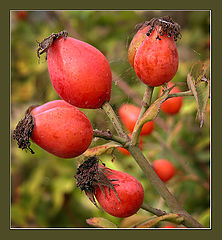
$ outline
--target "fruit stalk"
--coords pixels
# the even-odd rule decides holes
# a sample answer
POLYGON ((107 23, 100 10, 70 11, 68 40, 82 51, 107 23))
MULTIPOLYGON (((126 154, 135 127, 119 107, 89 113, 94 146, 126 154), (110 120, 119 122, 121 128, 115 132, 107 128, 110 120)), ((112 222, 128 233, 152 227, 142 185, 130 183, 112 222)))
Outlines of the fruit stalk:
POLYGON ((113 125, 119 136, 126 140, 126 141, 130 139, 129 138, 128 136, 123 129, 121 124, 113 109, 109 103, 110 102, 105 102, 102 106, 102 108, 105 112, 109 118, 113 125))
POLYGON ((162 216, 166 214, 168 213, 160 209, 154 208, 150 206, 147 204, 143 203, 141 207, 143 209, 157 216, 162 216))
POLYGON ((117 142, 123 145, 127 142, 126 139, 123 138, 119 136, 115 135, 113 135, 111 131, 107 130, 108 131, 103 131, 96 129, 94 130, 93 131, 93 135, 94 137, 98 137, 102 138, 106 140, 109 140, 117 142))
POLYGON ((132 141, 133 145, 136 145, 138 142, 140 133, 142 129, 142 127, 140 128, 136 131, 135 130, 141 118, 146 111, 150 105, 152 97, 152 95, 154 88, 149 86, 147 86, 144 95, 143 99, 142 104, 141 110, 137 121, 135 125, 134 130, 132 134, 132 141))

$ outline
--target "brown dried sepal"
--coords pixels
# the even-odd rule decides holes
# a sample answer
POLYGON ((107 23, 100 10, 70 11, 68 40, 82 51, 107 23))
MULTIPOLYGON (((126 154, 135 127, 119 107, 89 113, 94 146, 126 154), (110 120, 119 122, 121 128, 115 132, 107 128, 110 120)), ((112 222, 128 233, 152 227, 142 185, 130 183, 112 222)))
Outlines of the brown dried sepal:
POLYGON ((42 42, 38 42, 37 40, 38 45, 39 43, 39 48, 37 50, 37 55, 39 59, 41 57, 39 56, 45 52, 46 52, 46 60, 47 58, 47 52, 49 48, 53 44, 55 40, 61 37, 63 37, 65 41, 66 37, 67 39, 68 33, 66 30, 62 30, 64 31, 61 31, 57 33, 52 33, 49 37, 45 38, 42 42))
POLYGON ((36 105, 30 107, 26 110, 25 115, 18 123, 14 131, 13 132, 13 140, 14 138, 17 142, 19 148, 27 150, 29 150, 33 155, 34 153, 30 146, 31 144, 29 139, 30 139, 34 126, 34 119, 32 115, 31 114, 32 109, 36 107, 36 105))
POLYGON ((152 33, 154 29, 158 31, 157 39, 161 40, 161 36, 166 35, 168 36, 166 37, 173 37, 174 41, 177 41, 178 38, 181 38, 181 29, 179 24, 173 21, 173 19, 169 16, 165 16, 161 18, 152 18, 151 20, 140 23, 135 26, 136 31, 137 30, 142 29, 148 26, 151 26, 146 34, 148 37, 152 33))
POLYGON ((79 166, 76 173, 74 177, 76 180, 77 187, 84 191, 86 195, 93 204, 98 208, 99 208, 95 200, 94 194, 94 190, 98 187, 101 189, 105 197, 105 191, 104 187, 107 187, 110 193, 110 189, 114 191, 119 201, 121 201, 120 200, 114 186, 119 185, 111 183, 114 181, 119 181, 116 179, 110 179, 106 176, 112 174, 112 173, 108 168, 104 167, 104 168, 99 166, 97 157, 93 156, 94 157, 90 157, 79 166))

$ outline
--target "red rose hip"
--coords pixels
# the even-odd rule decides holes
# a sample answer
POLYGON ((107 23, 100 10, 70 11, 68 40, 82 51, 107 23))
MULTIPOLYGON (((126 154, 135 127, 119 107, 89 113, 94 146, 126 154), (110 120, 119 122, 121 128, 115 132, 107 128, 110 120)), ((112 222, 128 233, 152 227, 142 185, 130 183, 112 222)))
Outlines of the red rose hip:
POLYGON ((177 48, 174 40, 179 36, 180 29, 178 24, 174 23, 170 17, 164 17, 161 19, 152 19, 144 24, 142 26, 138 31, 131 42, 128 52, 129 63, 133 66, 138 77, 141 81, 150 86, 156 87, 168 82, 173 78, 177 71, 179 62, 177 48))
POLYGON ((49 48, 47 54, 48 70, 53 86, 61 98, 71 104, 77 107, 92 109, 100 108, 104 102, 110 100, 112 81, 111 70, 108 62, 104 55, 97 49, 91 45, 76 39, 70 37, 64 38, 60 37, 54 41, 54 43, 49 48))
POLYGON ((166 182, 172 178, 175 174, 175 168, 173 164, 169 161, 166 159, 159 159, 154 161, 153 160, 152 165, 154 170, 159 177, 163 182, 166 182))
MULTIPOLYGON (((131 104, 124 104, 118 109, 119 116, 124 125, 129 132, 132 133, 135 125, 140 113, 140 108, 137 107, 131 104)), ((141 136, 144 135, 150 135, 154 128, 154 122, 152 121, 145 123, 141 131, 141 136)))
MULTIPOLYGON (((183 102, 183 97, 173 97, 168 99, 161 104, 161 110, 167 114, 172 115, 177 114, 180 110, 182 106, 183 102)), ((170 93, 176 93, 180 92, 180 90, 176 85, 171 91, 170 93)), ((172 87, 174 84, 171 82, 168 83, 168 88, 172 87)))
POLYGON ((91 143, 93 136, 93 129, 91 124, 88 118, 77 108, 73 106, 62 100, 54 100, 56 101, 49 102, 41 106, 35 107, 30 111, 30 115, 33 119, 34 124, 31 133, 29 134, 32 141, 48 152, 62 158, 72 158, 80 155, 85 152, 91 143))
POLYGON ((143 202, 144 196, 144 191, 142 186, 140 182, 132 176, 126 173, 110 169, 111 173, 107 175, 108 179, 112 180, 113 179, 118 180, 113 182, 116 193, 111 189, 107 189, 109 188, 104 185, 105 195, 102 190, 97 186, 95 190, 95 196, 97 200, 101 206, 105 211, 111 215, 116 217, 123 218, 128 217, 136 213, 140 208, 143 202), (116 192, 118 194, 119 200, 117 197, 116 192))

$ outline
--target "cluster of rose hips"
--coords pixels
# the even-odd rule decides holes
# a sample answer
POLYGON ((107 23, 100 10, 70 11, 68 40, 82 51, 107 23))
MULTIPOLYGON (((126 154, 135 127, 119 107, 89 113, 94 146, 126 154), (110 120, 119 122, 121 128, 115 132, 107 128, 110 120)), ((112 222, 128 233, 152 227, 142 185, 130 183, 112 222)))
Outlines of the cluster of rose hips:
MULTIPOLYGON (((48 152, 62 158, 72 158, 82 155, 89 147, 93 138, 93 128, 87 116, 77 108, 97 109, 110 100, 112 83, 112 75, 108 61, 100 51, 91 45, 73 38, 61 35, 64 31, 58 34, 54 34, 40 42, 40 54, 46 51, 47 57, 48 69, 52 85, 62 100, 57 100, 46 103, 41 106, 33 106, 28 109, 23 119, 18 123, 13 136, 17 141, 19 148, 27 149, 34 153, 30 146, 29 138, 35 143, 48 152)), ((129 47, 128 55, 130 64, 134 69, 139 79, 144 83, 153 87, 160 86, 170 81, 177 72, 178 64, 178 56, 175 41, 179 34, 178 24, 174 23, 170 17, 155 19, 140 26, 129 47)), ((96 205, 94 196, 106 212, 117 217, 127 217, 137 212, 143 203, 144 191, 138 180, 128 174, 110 169, 98 164, 97 158, 90 158, 79 167, 76 176, 78 187, 85 192, 91 201, 96 205)), ((124 104, 119 109, 120 119, 131 136, 140 112, 139 108, 130 104, 124 104)), ((153 168, 162 181, 166 182, 175 174, 174 166, 167 159, 161 159, 153 162, 153 168)), ((174 114, 178 112, 182 104, 182 97, 165 100, 161 107, 163 111, 169 114, 174 114)), ((144 124, 140 136, 151 134, 154 128, 154 122, 150 121, 144 124)), ((129 154, 127 150, 123 148, 118 149, 124 153, 129 154)), ((179 92, 178 88, 174 87, 172 92, 179 92)), ((142 139, 139 146, 142 150, 142 139)), ((168 83, 170 88, 172 83, 168 83)))

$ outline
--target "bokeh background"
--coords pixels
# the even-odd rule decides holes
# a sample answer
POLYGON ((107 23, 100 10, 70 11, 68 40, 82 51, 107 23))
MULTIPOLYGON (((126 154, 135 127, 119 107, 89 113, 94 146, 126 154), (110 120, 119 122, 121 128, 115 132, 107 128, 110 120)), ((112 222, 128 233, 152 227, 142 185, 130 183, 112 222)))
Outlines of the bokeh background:
MULTIPOLYGON (((36 104, 40 105, 59 98, 51 83, 47 68, 47 62, 43 54, 39 61, 36 53, 38 43, 51 34, 65 29, 69 32, 69 36, 82 40, 96 47, 108 58, 113 74, 113 82, 111 104, 116 112, 121 105, 127 102, 140 106, 145 87, 138 79, 127 58, 127 51, 136 24, 155 17, 162 17, 168 15, 181 25, 182 31, 182 38, 177 41, 180 62, 178 71, 173 80, 180 86, 181 90, 187 90, 186 78, 192 64, 200 60, 206 63, 210 58, 210 11, 205 11, 11 11, 11 131, 23 116, 26 109, 31 105, 36 104)), ((77 228, 91 228, 85 221, 92 217, 103 217, 111 221, 121 228, 130 227, 134 223, 147 219, 152 215, 141 208, 138 213, 129 218, 123 219, 113 217, 103 211, 97 209, 76 186, 73 176, 77 168, 76 159, 62 159, 49 154, 33 143, 34 155, 17 148, 16 141, 11 141, 11 227, 16 228, 50 228, 54 227, 77 228)), ((194 97, 185 97, 181 111, 175 116, 168 116, 161 111, 156 121, 154 133, 143 138, 144 145, 143 152, 151 161, 160 158, 167 158, 174 164, 177 170, 173 179, 167 182, 167 186, 188 212, 206 227, 210 227, 210 100, 206 112, 204 126, 200 129, 197 114, 197 107, 194 97)), ((112 155, 101 155, 101 160, 110 168, 126 172, 137 178, 143 185, 145 192, 144 202, 154 207, 169 211, 162 198, 158 195, 132 157, 124 155, 115 150, 112 155)), ((81 109, 88 117, 95 128, 103 130, 109 129, 113 130, 108 119, 101 110, 89 110, 81 109)), ((92 146, 103 144, 105 140, 93 141, 92 146)), ((154 92, 154 100, 158 95, 159 89, 157 87, 154 92)), ((156 228, 162 227, 166 223, 159 223, 156 228)))

